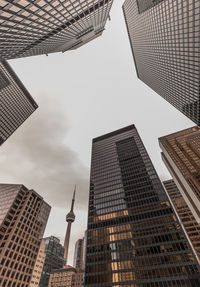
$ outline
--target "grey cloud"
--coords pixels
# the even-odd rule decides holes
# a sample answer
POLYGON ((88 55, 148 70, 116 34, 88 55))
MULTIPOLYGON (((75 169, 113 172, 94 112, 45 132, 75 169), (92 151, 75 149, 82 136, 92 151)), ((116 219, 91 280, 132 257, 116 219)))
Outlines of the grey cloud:
POLYGON ((67 146, 67 135, 70 129, 67 117, 67 110, 65 101, 62 101, 62 97, 56 96, 56 98, 46 94, 42 94, 38 97, 39 108, 11 137, 1 148, 0 153, 0 166, 3 167, 0 176, 0 182, 18 183, 22 183, 28 187, 34 189, 46 199, 52 206, 65 207, 69 206, 75 182, 77 184, 79 193, 77 203, 77 208, 87 210, 89 172, 87 168, 83 166, 77 154, 67 146))

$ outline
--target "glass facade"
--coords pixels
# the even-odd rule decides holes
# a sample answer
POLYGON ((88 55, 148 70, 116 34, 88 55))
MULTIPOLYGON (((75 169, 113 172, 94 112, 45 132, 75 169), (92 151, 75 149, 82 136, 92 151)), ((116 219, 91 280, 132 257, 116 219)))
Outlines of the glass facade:
POLYGON ((79 239, 76 241, 74 254, 73 267, 77 269, 82 269, 83 271, 84 267, 84 237, 83 239, 79 239))
POLYGON ((200 0, 194 0, 126 0, 123 5, 123 9, 129 37, 135 63, 138 78, 146 84, 176 108, 198 125, 200 125, 200 68, 200 50, 199 46, 200 38, 200 0))
POLYGON ((101 35, 104 29, 112 4, 113 0, 49 0, 51 1, 43 0, 36 1, 28 0, 18 0, 14 1, 0 0, 0 58, 5 59, 10 59, 36 55, 45 54, 56 52, 64 52, 68 50, 77 48, 101 35))
POLYGON ((43 267, 42 272, 41 278, 39 283, 39 287, 48 287, 48 286, 50 275, 51 272, 56 269, 63 268, 65 262, 64 259, 64 248, 61 244, 59 239, 53 236, 45 238, 44 239, 46 247, 45 248, 45 258, 43 267))
POLYGON ((176 216, 137 131, 134 125, 127 127, 94 139, 92 147, 91 174, 87 239, 85 283, 85 287, 109 286, 144 287, 182 286, 192 287, 200 285, 198 265, 193 252, 188 242, 176 216))
POLYGON ((1 213, 0 226, 0 287, 28 287, 30 283, 31 277, 33 271, 41 241, 41 230, 44 230, 47 222, 50 211, 50 206, 46 204, 42 198, 33 190, 28 190, 24 185, 6 184, 0 184, 0 209, 1 213), (40 221, 40 214, 44 203, 46 210, 46 221, 40 221))
POLYGON ((38 108, 38 106, 24 86, 10 66, 7 61, 0 61, 0 111, 1 109, 0 116, 0 145, 4 143, 11 134, 38 108))

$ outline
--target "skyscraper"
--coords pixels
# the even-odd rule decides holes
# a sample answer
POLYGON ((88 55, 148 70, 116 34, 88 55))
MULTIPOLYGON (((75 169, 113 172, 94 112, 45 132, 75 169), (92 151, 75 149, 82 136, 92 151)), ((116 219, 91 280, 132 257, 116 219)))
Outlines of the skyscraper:
POLYGON ((64 256, 65 262, 67 265, 68 251, 70 239, 71 229, 71 225, 74 221, 75 219, 75 215, 73 209, 74 209, 75 195, 76 191, 76 187, 75 187, 72 201, 71 206, 70 212, 66 215, 66 220, 68 224, 67 227, 64 243, 64 256))
POLYGON ((0 111, 1 109, 0 116, 0 145, 4 143, 7 139, 26 119, 36 110, 38 106, 24 86, 10 66, 7 61, 0 61, 0 111))
POLYGON ((90 185, 86 264, 85 287, 116 286, 158 287, 169 286, 196 287, 200 285, 199 272, 199 267, 192 250, 170 203, 137 131, 134 125, 129 126, 93 139, 92 152, 90 185))
POLYGON ((159 143, 162 150, 162 158, 164 162, 180 191, 182 195, 193 214, 198 223, 200 223, 200 128, 198 126, 187 129, 159 138, 159 143))
POLYGON ((80 239, 79 239, 76 241, 74 255, 73 267, 75 268, 82 269, 83 271, 84 265, 84 238, 80 239))
POLYGON ((44 201, 42 197, 33 190, 29 190, 24 185, 8 184, 0 184, 0 287, 10 287, 19 286, 28 287, 30 282, 31 276, 38 252, 40 245, 41 239, 43 235, 50 211, 50 206, 44 201))
POLYGON ((200 4, 199 0, 193 0, 189 1, 183 0, 126 0, 123 5, 123 9, 135 65, 138 78, 146 84, 176 108, 198 125, 200 125, 200 52, 199 46, 200 36, 199 32, 200 28, 200 4))
POLYGON ((10 59, 36 55, 65 51, 75 49, 94 39, 102 34, 113 2, 113 0, 83 0, 79 1, 65 0, 61 1, 55 0, 41 0, 37 1, 17 0, 11 3, 6 0, 0 3, 1 8, 0 23, 1 27, 0 38, 0 59, 10 59))
POLYGON ((49 277, 50 279, 50 273, 54 270, 59 268, 63 268, 65 262, 64 259, 64 249, 60 242, 60 240, 54 236, 50 236, 43 239, 45 243, 45 258, 43 267, 42 272, 41 279, 40 277, 39 287, 48 287, 49 277))
POLYGON ((192 213, 174 181, 172 179, 170 180, 164 181, 163 183, 168 194, 171 200, 180 219, 189 238, 197 256, 200 263, 200 226, 195 219, 192 213))

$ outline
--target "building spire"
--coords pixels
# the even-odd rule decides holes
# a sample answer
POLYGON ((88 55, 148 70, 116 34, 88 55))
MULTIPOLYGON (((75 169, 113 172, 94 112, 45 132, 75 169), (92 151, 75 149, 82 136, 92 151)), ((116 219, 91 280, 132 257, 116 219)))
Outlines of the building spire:
POLYGON ((75 184, 73 196, 71 206, 71 210, 69 211, 73 212, 74 204, 75 200, 76 188, 76 184, 75 184))
POLYGON ((76 186, 75 184, 73 195, 71 206, 70 212, 66 215, 66 219, 67 223, 68 223, 65 237, 64 246, 64 258, 67 266, 68 249, 69 247, 70 237, 71 229, 71 225, 74 221, 75 219, 75 215, 73 210, 74 210, 75 195, 76 193, 76 186))

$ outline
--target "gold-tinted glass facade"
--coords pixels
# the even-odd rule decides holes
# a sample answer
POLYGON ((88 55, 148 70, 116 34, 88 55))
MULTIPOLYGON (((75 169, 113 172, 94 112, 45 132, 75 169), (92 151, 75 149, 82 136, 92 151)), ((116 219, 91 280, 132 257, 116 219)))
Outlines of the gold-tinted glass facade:
POLYGON ((141 0, 125 0, 123 7, 129 37, 135 63, 137 75, 141 80, 171 104, 198 125, 200 125, 200 71, 200 50, 199 46, 200 38, 200 1, 198 0, 141 0))
POLYGON ((7 139, 38 107, 38 106, 24 86, 10 66, 7 61, 0 61, 0 145, 4 143, 7 139))
POLYGON ((198 258, 198 259, 200 263, 200 226, 195 219, 191 211, 186 203, 186 202, 180 192, 174 181, 172 179, 170 180, 164 181, 163 183, 168 194, 172 202, 179 217, 190 240, 198 258))
POLYGON ((199 286, 199 272, 195 257, 175 214, 143 144, 135 127, 133 125, 94 139, 92 147, 91 174, 87 239, 85 282, 85 287, 119 286, 146 287, 181 286, 190 287, 199 286))
POLYGON ((22 185, 6 184, 0 184, 0 209, 4 215, 0 224, 0 287, 28 287, 30 282, 32 273, 40 245, 41 239, 41 232, 46 225, 51 207, 33 190, 29 190, 22 185), (9 207, 4 205, 5 194, 10 205, 9 207))
POLYGON ((91 40, 101 35, 104 29, 112 4, 113 0, 50 0, 52 1, 42 0, 33 1, 31 0, 18 0, 14 1, 0 0, 0 58, 9 59, 58 52, 77 48, 91 40))
POLYGON ((162 150, 162 157, 174 180, 195 217, 198 223, 200 223, 200 152, 200 127, 196 126, 191 128, 180 131, 160 138, 159 140, 160 146, 162 150))

